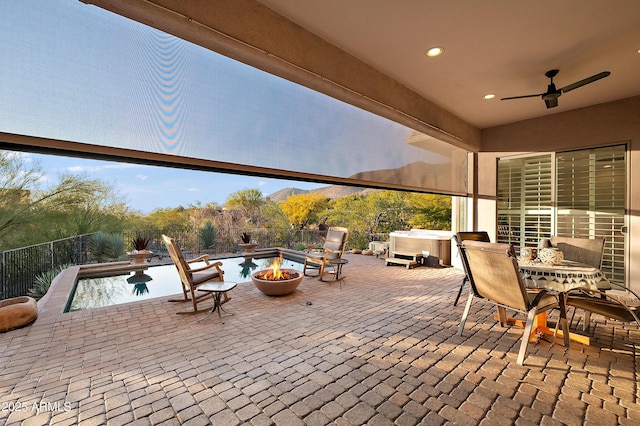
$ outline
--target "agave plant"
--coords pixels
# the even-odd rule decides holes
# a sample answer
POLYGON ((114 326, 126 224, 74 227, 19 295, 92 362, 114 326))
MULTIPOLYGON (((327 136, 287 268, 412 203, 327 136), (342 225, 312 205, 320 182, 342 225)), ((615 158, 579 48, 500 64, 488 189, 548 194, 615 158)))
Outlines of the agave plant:
POLYGON ((244 242, 242 243, 249 244, 251 241, 251 235, 245 232, 244 231, 241 235, 241 240, 244 242))
POLYGON ((121 234, 108 234, 100 232, 92 236, 90 244, 90 249, 93 259, 97 261, 113 261, 122 258, 125 254, 125 243, 121 234))
POLYGON ((28 295, 32 297, 37 300, 41 299, 47 292, 52 282, 55 278, 58 275, 65 269, 70 265, 65 264, 45 272, 35 277, 34 282, 34 286, 28 289, 28 295))
POLYGON ((133 246, 135 251, 141 251, 146 250, 147 246, 148 246, 149 240, 148 238, 145 238, 138 234, 132 241, 133 246))

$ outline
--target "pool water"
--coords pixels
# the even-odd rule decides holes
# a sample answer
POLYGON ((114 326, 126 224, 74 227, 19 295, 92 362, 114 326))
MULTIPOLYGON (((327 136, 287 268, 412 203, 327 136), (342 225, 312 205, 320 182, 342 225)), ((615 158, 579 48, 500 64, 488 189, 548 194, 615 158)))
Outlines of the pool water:
MULTIPOLYGON (((133 273, 104 277, 79 279, 74 291, 70 297, 70 302, 66 311, 72 311, 89 309, 178 294, 182 295, 182 289, 178 271, 172 263, 168 265, 150 266, 142 276, 137 276, 133 273)), ((270 268, 277 258, 247 259, 242 257, 221 259, 225 280, 238 283, 251 281, 250 276, 254 271, 270 268)), ((280 267, 302 271, 303 264, 284 258, 280 267)), ((196 263, 193 267, 204 266, 196 263)))

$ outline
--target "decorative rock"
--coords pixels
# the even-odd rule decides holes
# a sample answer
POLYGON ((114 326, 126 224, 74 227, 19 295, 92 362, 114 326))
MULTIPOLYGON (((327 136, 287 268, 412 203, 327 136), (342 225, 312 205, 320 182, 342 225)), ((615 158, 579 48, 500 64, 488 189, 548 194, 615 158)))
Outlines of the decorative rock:
POLYGON ((365 249, 367 250, 362 250, 362 254, 365 255, 373 255, 373 250, 365 249))
POLYGON ((4 332, 25 326, 35 321, 38 315, 37 303, 32 297, 22 296, 0 301, 0 332, 4 332))

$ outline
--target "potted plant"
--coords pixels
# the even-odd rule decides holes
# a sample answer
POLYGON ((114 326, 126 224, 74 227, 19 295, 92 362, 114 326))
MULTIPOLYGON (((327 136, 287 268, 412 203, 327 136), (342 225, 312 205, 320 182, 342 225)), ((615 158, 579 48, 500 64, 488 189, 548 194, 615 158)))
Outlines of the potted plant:
POLYGON ((131 263, 136 264, 141 264, 153 253, 147 249, 149 239, 137 234, 135 238, 132 241, 133 249, 131 252, 127 252, 127 256, 131 257, 131 263))
POLYGON ((240 239, 244 242, 238 245, 244 249, 245 253, 248 253, 253 252, 254 249, 257 245, 257 243, 251 241, 251 235, 245 232, 244 232, 240 235, 240 239))

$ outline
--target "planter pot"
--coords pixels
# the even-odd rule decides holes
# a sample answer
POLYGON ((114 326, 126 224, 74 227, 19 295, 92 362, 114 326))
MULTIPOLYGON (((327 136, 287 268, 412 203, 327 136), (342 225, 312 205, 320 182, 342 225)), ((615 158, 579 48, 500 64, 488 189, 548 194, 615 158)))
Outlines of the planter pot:
POLYGON ((267 270, 256 271, 251 276, 252 281, 258 290, 259 290, 266 295, 271 296, 281 296, 289 294, 295 291, 303 278, 303 274, 302 273, 292 269, 283 269, 282 272, 297 273, 297 277, 285 280, 266 280, 255 277, 258 275, 263 275, 267 270))
POLYGON ((142 251, 138 251, 128 252, 126 253, 129 258, 130 256, 130 263, 133 264, 141 264, 145 263, 146 259, 154 253, 148 250, 140 250, 142 251))
POLYGON ((0 332, 4 332, 25 326, 35 321, 38 315, 38 310, 36 301, 33 298, 25 296, 21 296, 0 301, 0 332))
POLYGON ((244 250, 245 253, 252 253, 257 245, 259 244, 255 243, 242 243, 238 245, 244 250))

